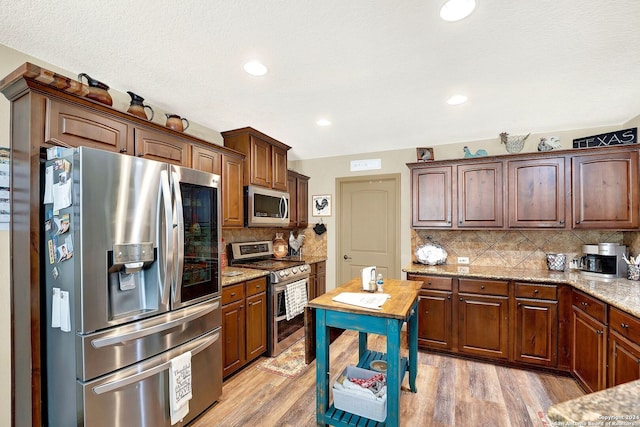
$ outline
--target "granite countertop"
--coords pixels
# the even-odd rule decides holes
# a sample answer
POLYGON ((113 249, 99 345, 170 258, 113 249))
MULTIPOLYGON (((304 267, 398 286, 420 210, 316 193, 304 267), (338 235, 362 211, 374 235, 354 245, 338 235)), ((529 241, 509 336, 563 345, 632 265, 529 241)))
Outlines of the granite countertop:
POLYGON ((305 262, 309 264, 311 264, 326 261, 327 258, 326 257, 316 256, 307 256, 303 255, 302 257, 305 262))
POLYGON ((640 379, 610 388, 551 406, 547 412, 548 417, 554 426, 640 426, 640 400, 638 396, 640 392, 640 379))
POLYGON ((265 276, 269 275, 269 271, 265 270, 252 269, 248 268, 241 268, 228 266, 223 269, 222 275, 222 287, 265 276))
POLYGON ((500 267, 453 265, 448 264, 433 266, 411 263, 402 270, 409 273, 475 278, 484 278, 508 280, 517 280, 531 282, 546 283, 567 284, 626 312, 640 318, 640 282, 632 281, 625 278, 609 279, 588 278, 575 271, 566 272, 532 269, 520 269, 500 267))

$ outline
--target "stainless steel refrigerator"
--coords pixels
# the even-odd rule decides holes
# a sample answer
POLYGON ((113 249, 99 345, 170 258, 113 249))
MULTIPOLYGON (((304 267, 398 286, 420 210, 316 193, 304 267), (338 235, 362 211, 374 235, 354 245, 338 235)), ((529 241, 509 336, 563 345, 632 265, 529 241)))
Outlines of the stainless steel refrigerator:
POLYGON ((219 247, 220 243, 220 209, 219 176, 136 157, 83 147, 51 150, 43 171, 43 225, 45 237, 42 248, 45 277, 43 289, 46 310, 43 327, 47 330, 44 344, 47 418, 49 426, 171 426, 169 403, 169 377, 171 361, 186 352, 191 354, 191 397, 188 414, 174 425, 185 425, 217 400, 222 392, 221 328, 219 247))

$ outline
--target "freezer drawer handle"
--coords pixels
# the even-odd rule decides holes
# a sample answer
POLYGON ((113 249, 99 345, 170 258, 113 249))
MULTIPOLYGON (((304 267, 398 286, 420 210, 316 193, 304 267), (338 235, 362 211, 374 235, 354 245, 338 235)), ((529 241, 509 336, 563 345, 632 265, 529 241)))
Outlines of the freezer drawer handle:
POLYGON ((129 333, 105 337, 90 341, 93 348, 101 348, 111 346, 117 344, 123 344, 127 342, 170 329, 203 316, 213 311, 219 307, 219 301, 215 300, 208 308, 198 311, 186 316, 165 323, 142 329, 129 333))
MULTIPOLYGON (((93 388, 93 392, 98 395, 110 392, 127 386, 140 381, 157 374, 169 368, 171 364, 171 360, 170 360, 159 365, 147 370, 122 379, 97 386, 93 388)), ((211 344, 219 339, 221 333, 217 332, 210 337, 202 344, 191 351, 193 357, 196 355, 211 345, 211 344)))

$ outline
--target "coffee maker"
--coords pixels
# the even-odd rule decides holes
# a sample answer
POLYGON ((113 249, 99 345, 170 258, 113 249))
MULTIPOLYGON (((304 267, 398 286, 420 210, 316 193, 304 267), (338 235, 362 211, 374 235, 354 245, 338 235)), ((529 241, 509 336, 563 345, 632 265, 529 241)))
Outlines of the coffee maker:
POLYGON ((600 243, 598 244, 588 244, 582 246, 583 255, 578 258, 578 267, 582 275, 599 278, 609 278, 626 277, 627 273, 627 264, 623 258, 628 255, 628 250, 626 246, 613 243, 600 243))

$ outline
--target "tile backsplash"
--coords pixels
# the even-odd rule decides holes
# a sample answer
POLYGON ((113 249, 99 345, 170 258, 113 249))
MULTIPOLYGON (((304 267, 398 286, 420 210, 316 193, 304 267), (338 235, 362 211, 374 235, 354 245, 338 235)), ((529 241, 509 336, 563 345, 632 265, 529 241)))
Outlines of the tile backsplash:
MULTIPOLYGON (((243 242, 269 240, 273 241, 277 233, 282 233, 284 239, 288 241, 291 230, 276 228, 245 228, 241 229, 222 229, 222 236, 225 240, 225 244, 243 242)), ((293 230, 294 236, 298 236, 300 232, 305 236, 302 248, 303 256, 326 257, 327 253, 327 232, 319 236, 314 232, 313 227, 316 224, 312 224, 306 229, 293 230)))
POLYGON ((640 233, 635 232, 578 230, 520 230, 516 231, 508 230, 503 231, 463 230, 418 230, 412 229, 411 234, 412 261, 415 261, 415 248, 431 241, 444 247, 448 254, 447 264, 456 264, 458 256, 469 257, 470 265, 495 266, 516 268, 539 269, 547 269, 546 253, 564 253, 568 261, 582 254, 582 245, 606 242, 628 245, 630 254, 636 255, 640 249, 640 233))

